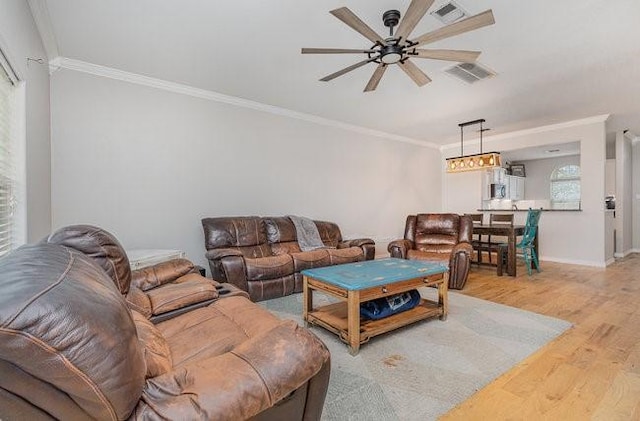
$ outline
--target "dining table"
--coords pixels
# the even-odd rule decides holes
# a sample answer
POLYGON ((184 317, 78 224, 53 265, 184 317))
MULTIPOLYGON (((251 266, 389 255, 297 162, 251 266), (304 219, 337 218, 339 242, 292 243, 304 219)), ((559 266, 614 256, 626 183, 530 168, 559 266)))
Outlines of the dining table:
MULTIPOLYGON (((525 225, 511 225, 497 224, 493 225, 483 224, 474 225, 473 228, 473 234, 485 236, 489 235, 502 236, 507 237, 507 275, 516 277, 516 243, 517 237, 522 236, 525 230, 525 225)), ((538 239, 539 235, 537 232, 534 241, 534 250, 539 257, 539 252, 538 239)))

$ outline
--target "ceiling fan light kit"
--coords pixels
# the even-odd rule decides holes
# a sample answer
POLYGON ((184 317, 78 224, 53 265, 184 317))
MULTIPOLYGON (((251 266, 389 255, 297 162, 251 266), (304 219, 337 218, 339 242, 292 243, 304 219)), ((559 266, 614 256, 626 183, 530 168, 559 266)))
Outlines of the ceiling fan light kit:
POLYGON ((396 64, 420 87, 432 80, 409 59, 414 58, 432 59, 459 62, 473 62, 481 55, 479 51, 418 49, 417 47, 484 27, 495 23, 492 11, 488 10, 477 15, 460 20, 412 39, 409 39, 410 34, 432 5, 435 0, 412 0, 404 16, 397 10, 389 10, 383 13, 382 19, 385 26, 389 28, 389 37, 384 39, 346 7, 339 8, 329 12, 334 16, 369 40, 374 43, 369 49, 310 48, 302 48, 302 54, 367 54, 368 58, 322 78, 321 81, 329 81, 374 61, 378 66, 363 91, 367 92, 375 90, 387 66, 396 64))
POLYGON ((446 171, 450 173, 501 168, 501 156, 499 152, 489 152, 483 153, 482 146, 483 132, 490 129, 483 129, 483 123, 487 120, 483 119, 480 119, 458 124, 460 128, 461 138, 461 155, 457 157, 446 158, 446 171), (464 155, 464 126, 480 124, 480 154, 464 155))

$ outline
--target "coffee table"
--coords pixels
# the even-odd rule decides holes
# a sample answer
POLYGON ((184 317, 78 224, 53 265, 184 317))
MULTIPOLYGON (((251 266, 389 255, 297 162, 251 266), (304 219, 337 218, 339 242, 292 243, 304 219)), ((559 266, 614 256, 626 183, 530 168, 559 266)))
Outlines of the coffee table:
POLYGON ((361 344, 367 342, 370 338, 418 321, 437 316, 442 320, 446 320, 448 305, 447 299, 449 274, 448 268, 442 264, 393 258, 388 258, 303 270, 303 317, 306 325, 318 325, 338 335, 341 340, 347 344, 351 355, 357 355, 361 344), (423 298, 415 308, 377 320, 360 320, 360 304, 367 301, 404 292, 424 286, 438 286, 438 302, 428 300, 423 298), (338 298, 339 302, 316 308, 313 307, 313 295, 314 291, 338 298))

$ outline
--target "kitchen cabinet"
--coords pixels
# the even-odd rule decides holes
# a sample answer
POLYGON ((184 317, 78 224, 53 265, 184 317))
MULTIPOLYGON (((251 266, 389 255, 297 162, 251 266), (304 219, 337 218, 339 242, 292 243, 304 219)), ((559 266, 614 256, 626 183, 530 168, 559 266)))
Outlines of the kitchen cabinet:
POLYGON ((524 200, 525 178, 523 177, 508 175, 506 175, 506 183, 508 191, 507 192, 507 197, 513 201, 524 200))

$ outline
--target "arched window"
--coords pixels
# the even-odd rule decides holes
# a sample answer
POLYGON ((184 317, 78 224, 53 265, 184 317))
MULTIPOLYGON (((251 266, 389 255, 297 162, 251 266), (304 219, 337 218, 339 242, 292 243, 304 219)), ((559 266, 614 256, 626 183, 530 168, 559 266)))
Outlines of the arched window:
POLYGON ((550 196, 552 208, 573 209, 579 209, 581 197, 581 185, 580 180, 581 174, 579 165, 564 165, 557 168, 551 173, 550 182, 550 196))

